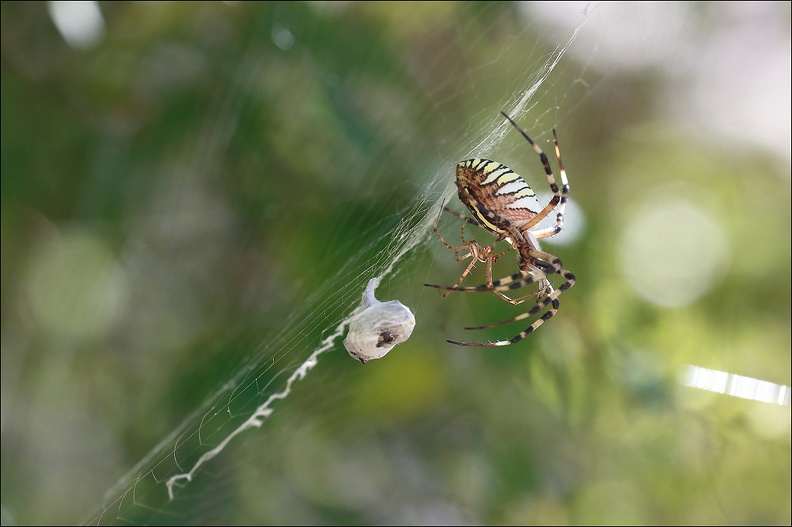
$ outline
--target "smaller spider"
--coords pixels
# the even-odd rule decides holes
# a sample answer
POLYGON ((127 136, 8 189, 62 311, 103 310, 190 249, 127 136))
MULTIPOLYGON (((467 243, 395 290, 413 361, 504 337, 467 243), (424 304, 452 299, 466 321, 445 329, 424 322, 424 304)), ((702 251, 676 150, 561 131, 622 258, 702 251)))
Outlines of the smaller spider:
MULTIPOLYGON (((443 206, 435 222, 434 231, 445 247, 455 252, 456 261, 460 262, 472 257, 471 261, 456 283, 452 286, 441 296, 446 297, 461 284, 474 267, 477 262, 482 262, 487 263, 486 272, 487 284, 492 284, 492 267, 499 257, 509 252, 512 248, 511 246, 499 253, 494 253, 494 248, 486 245, 481 246, 474 240, 466 241, 464 232, 465 224, 469 222, 477 226, 480 226, 468 218, 446 207, 443 206), (443 210, 457 216, 462 219, 465 220, 461 228, 461 238, 463 245, 454 246, 447 243, 437 229, 438 223, 443 210), (467 253, 460 256, 460 252, 467 250, 467 253)), ((513 302, 510 298, 503 294, 493 289, 495 293, 508 302, 513 302)))
POLYGON ((560 305, 557 297, 575 284, 575 275, 563 268, 560 259, 540 249, 539 239, 556 235, 563 229, 565 207, 568 200, 569 186, 562 162, 555 129, 553 135, 562 188, 557 185, 547 157, 541 149, 506 113, 500 112, 530 144, 540 159, 553 195, 546 207, 540 207, 534 192, 524 179, 503 164, 486 159, 475 158, 459 162, 456 166, 458 195, 475 219, 468 218, 445 208, 469 223, 485 228, 497 236, 495 242, 505 241, 510 247, 497 254, 492 246, 482 246, 473 240, 467 241, 464 236, 464 223, 462 229, 462 245, 457 246, 448 244, 438 232, 436 220, 434 231, 446 248, 454 251, 457 261, 473 258, 454 286, 424 284, 430 287, 448 290, 443 297, 454 291, 491 291, 507 302, 517 306, 536 294, 537 302, 533 308, 508 320, 483 326, 469 327, 465 329, 486 329, 532 317, 548 307, 550 308, 527 328, 509 340, 484 343, 471 343, 448 340, 449 343, 466 346, 502 346, 519 342, 555 315, 560 305), (518 252, 518 273, 496 280, 492 280, 492 267, 496 260, 512 249, 518 252), (487 263, 486 284, 474 287, 458 287, 478 261, 487 263), (511 299, 503 292, 520 289, 532 283, 538 283, 540 291, 511 299), (556 209, 556 226, 531 230, 556 209), (552 287, 548 276, 560 274, 566 280, 556 290, 552 287), (468 254, 459 255, 466 249, 468 254))

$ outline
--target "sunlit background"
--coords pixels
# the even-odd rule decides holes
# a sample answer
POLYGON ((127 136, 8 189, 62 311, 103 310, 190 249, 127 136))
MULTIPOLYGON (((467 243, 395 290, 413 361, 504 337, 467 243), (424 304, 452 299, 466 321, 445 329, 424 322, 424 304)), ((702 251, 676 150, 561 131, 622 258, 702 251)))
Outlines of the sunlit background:
MULTIPOLYGON (((2 524, 98 523, 169 524, 789 524, 792 520, 790 490, 790 3, 148 3, 48 2, 2 3, 2 524), (522 311, 490 294, 454 293, 444 298, 423 283, 454 284, 465 266, 431 232, 442 195, 459 211, 464 210, 451 192, 455 162, 479 154, 507 163, 548 200, 548 186, 534 151, 498 116, 509 110, 554 161, 551 138, 555 127, 572 188, 565 232, 543 245, 578 277, 556 317, 518 345, 502 348, 459 348, 445 340, 508 340, 529 324, 524 321, 476 333, 463 328, 504 320, 522 311), (339 339, 264 423, 239 435, 169 500, 164 482, 220 442, 291 375, 356 306, 369 278, 387 271, 376 296, 410 305, 418 321, 412 338, 385 357, 362 365, 348 356, 339 339)), ((442 214, 438 226, 446 239, 458 244, 461 220, 442 214)), ((516 272, 512 253, 495 265, 498 278, 516 272)), ((493 236, 468 226, 466 235, 490 244, 493 236)), ((484 283, 483 264, 465 283, 484 283)))

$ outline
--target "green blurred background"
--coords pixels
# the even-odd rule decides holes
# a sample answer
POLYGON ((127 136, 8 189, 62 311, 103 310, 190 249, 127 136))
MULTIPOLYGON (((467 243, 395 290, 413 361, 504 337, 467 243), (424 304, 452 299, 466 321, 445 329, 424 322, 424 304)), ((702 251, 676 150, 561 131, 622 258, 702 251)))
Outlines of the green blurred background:
MULTIPOLYGON (((67 33, 69 6, 41 3, 2 3, 2 523, 265 524, 790 524, 790 405, 760 402, 689 388, 680 381, 690 364, 790 386, 790 3, 589 4, 439 3, 112 3, 82 5, 82 31, 67 33), (553 320, 520 344, 506 348, 458 348, 445 338, 508 339, 522 329, 522 322, 471 335, 462 328, 509 318, 520 311, 490 295, 456 293, 445 298, 422 283, 453 283, 464 268, 431 232, 437 202, 451 190, 455 162, 481 154, 509 165, 547 196, 537 156, 499 117, 536 89, 514 116, 548 153, 552 128, 557 128, 572 190, 568 233, 545 244, 579 279, 553 320), (380 299, 398 298, 414 310, 418 322, 411 340, 363 367, 347 355, 339 341, 259 429, 244 432, 169 501, 163 481, 191 464, 247 418, 358 304, 365 284, 414 241, 376 292, 380 299)), ((460 221, 445 214, 439 227, 456 244, 460 221)), ((511 254, 497 265, 498 277, 515 272, 511 254)), ((492 236, 471 228, 465 232, 486 244, 492 236)), ((482 268, 467 283, 483 283, 482 268)))

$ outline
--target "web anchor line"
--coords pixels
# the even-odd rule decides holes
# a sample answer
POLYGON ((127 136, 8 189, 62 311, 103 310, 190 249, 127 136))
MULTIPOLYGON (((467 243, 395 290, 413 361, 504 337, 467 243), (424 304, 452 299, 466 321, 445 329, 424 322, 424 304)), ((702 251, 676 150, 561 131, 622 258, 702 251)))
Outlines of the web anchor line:
POLYGON ((270 405, 277 400, 284 399, 290 395, 293 384, 305 378, 309 371, 317 365, 319 355, 334 348, 336 339, 342 336, 349 321, 349 316, 337 326, 334 332, 323 340, 321 345, 297 368, 287 380, 285 388, 281 391, 273 394, 253 412, 249 418, 235 429, 216 446, 201 455, 189 471, 171 476, 166 482, 169 500, 174 501, 174 487, 181 482, 191 482, 193 477, 200 467, 221 453, 235 436, 251 428, 259 428, 274 410, 270 405))

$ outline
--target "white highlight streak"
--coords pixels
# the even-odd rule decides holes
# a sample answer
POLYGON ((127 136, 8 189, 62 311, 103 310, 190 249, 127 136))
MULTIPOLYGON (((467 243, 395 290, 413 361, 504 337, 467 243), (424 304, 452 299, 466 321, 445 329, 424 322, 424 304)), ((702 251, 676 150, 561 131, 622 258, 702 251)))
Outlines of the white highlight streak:
POLYGON ((686 368, 682 384, 687 386, 746 399, 786 406, 790 406, 790 391, 788 386, 776 384, 766 381, 715 370, 690 365, 686 368))

